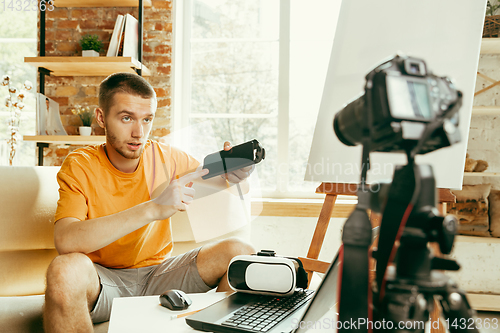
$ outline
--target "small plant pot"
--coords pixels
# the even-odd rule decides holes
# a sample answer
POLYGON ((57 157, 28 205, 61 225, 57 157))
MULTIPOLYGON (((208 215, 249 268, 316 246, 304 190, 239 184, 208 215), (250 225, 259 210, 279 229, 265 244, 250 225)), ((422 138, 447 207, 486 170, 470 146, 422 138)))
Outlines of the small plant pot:
POLYGON ((97 51, 93 50, 83 50, 82 52, 82 56, 85 57, 99 57, 99 53, 97 51))
POLYGON ((82 136, 90 136, 92 131, 92 128, 89 126, 80 126, 79 129, 79 134, 82 136))

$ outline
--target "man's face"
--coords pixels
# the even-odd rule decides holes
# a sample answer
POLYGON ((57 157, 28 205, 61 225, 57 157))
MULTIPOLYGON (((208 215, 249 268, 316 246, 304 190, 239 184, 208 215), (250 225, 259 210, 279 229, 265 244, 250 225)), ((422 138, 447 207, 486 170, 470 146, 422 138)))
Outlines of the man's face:
POLYGON ((107 150, 110 148, 126 159, 138 159, 144 150, 144 146, 151 130, 156 108, 156 99, 145 99, 139 96, 122 93, 118 93, 114 95, 112 105, 104 120, 106 135, 107 150))

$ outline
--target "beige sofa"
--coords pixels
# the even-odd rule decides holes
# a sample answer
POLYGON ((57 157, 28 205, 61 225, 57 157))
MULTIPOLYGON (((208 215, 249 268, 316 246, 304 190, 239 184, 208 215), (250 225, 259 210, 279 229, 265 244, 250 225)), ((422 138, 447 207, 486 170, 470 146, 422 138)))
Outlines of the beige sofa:
MULTIPOLYGON (((60 167, 14 167, 0 166, 0 268, 0 332, 22 333, 27 332, 43 332, 42 321, 42 309, 44 301, 45 277, 46 270, 51 261, 57 254, 53 241, 53 229, 54 215, 58 198, 58 185, 55 177, 60 167)), ((185 252, 209 242, 195 243, 194 238, 185 213, 177 213, 172 220, 172 226, 175 245, 173 255, 185 252)), ((250 224, 240 229, 215 239, 222 239, 232 235, 250 241, 250 224)), ((102 333, 108 331, 108 322, 94 326, 94 332, 102 333)))
MULTIPOLYGON (((0 332, 43 332, 42 319, 42 309, 44 301, 45 277, 46 270, 51 261, 57 254, 53 241, 53 224, 56 205, 58 198, 58 185, 56 179, 58 167, 14 167, 0 166, 0 268, 0 332)), ((107 332, 108 323, 104 323, 95 326, 94 332, 107 332)))

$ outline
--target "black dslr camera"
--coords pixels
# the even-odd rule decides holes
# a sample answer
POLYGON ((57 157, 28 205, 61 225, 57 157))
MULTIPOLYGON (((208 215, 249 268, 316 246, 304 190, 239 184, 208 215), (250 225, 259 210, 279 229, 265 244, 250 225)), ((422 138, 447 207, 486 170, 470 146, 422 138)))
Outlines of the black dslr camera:
POLYGON ((438 119, 443 119, 443 126, 439 126, 423 144, 417 153, 423 154, 444 147, 449 146, 460 141, 460 133, 458 129, 458 110, 461 105, 462 95, 448 78, 436 76, 428 72, 424 61, 414 58, 397 56, 391 60, 380 65, 366 76, 365 94, 351 102, 341 111, 336 114, 334 121, 334 129, 337 136, 342 143, 349 146, 359 145, 367 134, 363 132, 368 130, 370 138, 370 151, 389 152, 406 150, 419 142, 427 126, 438 119), (359 125, 366 124, 367 128, 359 125))
MULTIPOLYGON (((445 275, 437 270, 458 270, 459 266, 455 261, 434 256, 429 249, 428 242, 438 242, 442 254, 450 254, 458 221, 452 216, 442 217, 436 207, 437 200, 435 179, 430 165, 417 165, 414 158, 418 154, 424 154, 460 142, 458 111, 462 104, 462 95, 448 78, 435 76, 428 71, 424 60, 402 56, 397 56, 377 66, 367 75, 364 94, 348 104, 335 115, 333 128, 340 141, 349 146, 363 144, 362 162, 364 166, 358 191, 358 204, 344 225, 341 248, 338 254, 343 265, 340 269, 339 322, 358 322, 361 318, 365 324, 358 327, 358 332, 386 331, 407 332, 422 332, 436 301, 440 302, 444 316, 451 322, 465 320, 470 324, 473 315, 464 292, 445 275), (370 166, 368 154, 373 151, 382 152, 406 152, 408 164, 396 167, 392 183, 378 187, 366 185, 366 175, 370 166), (371 254, 369 250, 372 239, 372 227, 368 214, 369 210, 381 213, 380 235, 377 248, 371 254), (375 277, 371 284, 369 277, 369 260, 371 255, 376 261, 375 277)), ((460 331, 479 332, 476 328, 469 325, 460 331)), ((457 326, 451 326, 450 332, 458 331, 457 326)), ((341 327, 340 332, 347 330, 341 327)))

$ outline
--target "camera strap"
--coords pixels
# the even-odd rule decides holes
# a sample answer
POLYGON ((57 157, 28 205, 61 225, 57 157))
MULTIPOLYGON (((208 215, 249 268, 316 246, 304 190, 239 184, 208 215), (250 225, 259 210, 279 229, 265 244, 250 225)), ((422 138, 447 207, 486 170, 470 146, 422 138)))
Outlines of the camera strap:
POLYGON ((380 229, 380 233, 376 255, 376 277, 378 289, 380 294, 379 299, 383 298, 385 290, 385 273, 388 265, 394 256, 393 249, 398 236, 402 231, 411 212, 412 208, 411 202, 415 189, 415 178, 413 166, 409 165, 395 169, 394 178, 388 196, 387 202, 382 219, 380 229))
POLYGON ((366 322, 371 319, 371 314, 369 310, 369 301, 371 305, 371 292, 369 286, 369 250, 372 240, 372 232, 370 220, 366 210, 358 205, 348 219, 345 224, 342 238, 343 244, 341 259, 342 265, 340 273, 339 320, 342 324, 339 332, 345 332, 355 329, 359 332, 368 332, 368 325, 354 327, 363 319, 366 322))

